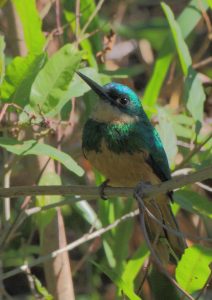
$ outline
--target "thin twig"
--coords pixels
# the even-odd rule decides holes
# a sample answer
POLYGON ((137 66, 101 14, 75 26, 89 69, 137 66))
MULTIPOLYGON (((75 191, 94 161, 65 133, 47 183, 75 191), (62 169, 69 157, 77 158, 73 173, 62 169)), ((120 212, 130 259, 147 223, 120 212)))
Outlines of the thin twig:
MULTIPOLYGON (((97 187, 79 185, 69 186, 56 186, 19 186, 7 188, 0 188, 0 197, 10 197, 10 198, 29 195, 33 196, 40 195, 78 195, 78 198, 72 199, 73 202, 80 201, 82 200, 82 197, 86 197, 99 198, 99 188, 97 187)), ((154 196, 159 193, 163 194, 193 183, 202 181, 206 179, 212 178, 212 165, 208 167, 192 173, 188 175, 184 176, 177 176, 169 180, 156 185, 148 186, 144 187, 143 192, 144 197, 154 196)), ((105 187, 105 193, 107 197, 114 197, 118 196, 123 197, 132 197, 134 192, 134 188, 105 187)))
POLYGON ((194 69, 198 69, 206 66, 207 65, 212 63, 212 56, 211 56, 209 57, 208 57, 205 59, 201 61, 194 64, 193 63, 193 67, 194 69))
POLYGON ((0 112, 0 124, 6 112, 8 107, 9 107, 9 104, 4 104, 3 107, 0 112))
POLYGON ((26 271, 27 269, 40 264, 54 258, 60 254, 64 252, 73 250, 74 249, 80 245, 86 242, 101 236, 102 235, 108 231, 109 231, 117 226, 121 223, 135 217, 135 216, 139 214, 138 210, 134 211, 136 212, 131 212, 127 214, 126 214, 111 224, 103 228, 97 230, 89 234, 85 234, 80 238, 64 247, 54 251, 46 255, 42 256, 37 259, 35 259, 32 261, 19 267, 12 270, 3 274, 0 274, 1 279, 5 279, 26 271))
POLYGON ((185 158, 180 164, 176 166, 175 170, 176 170, 180 169, 186 165, 195 154, 199 152, 202 147, 212 138, 212 133, 211 133, 203 140, 204 141, 194 147, 193 150, 190 151, 187 157, 185 157, 185 158))
POLYGON ((82 37, 83 36, 90 24, 97 14, 98 12, 101 8, 105 0, 100 0, 97 5, 95 10, 93 12, 89 18, 87 22, 83 28, 81 32, 82 37))

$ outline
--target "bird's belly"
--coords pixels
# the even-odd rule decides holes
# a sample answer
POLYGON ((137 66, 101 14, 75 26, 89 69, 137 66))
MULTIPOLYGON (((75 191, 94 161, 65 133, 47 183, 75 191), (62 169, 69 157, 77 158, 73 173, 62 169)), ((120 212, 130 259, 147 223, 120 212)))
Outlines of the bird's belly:
POLYGON ((92 165, 106 177, 106 179, 109 179, 109 186, 129 187, 133 187, 137 185, 141 181, 149 182, 152 184, 156 184, 160 182, 160 180, 154 173, 151 167, 146 161, 147 153, 143 152, 136 152, 132 154, 128 153, 117 153, 110 151, 104 143, 103 143, 101 148, 101 152, 91 151, 85 151, 85 155, 92 165))

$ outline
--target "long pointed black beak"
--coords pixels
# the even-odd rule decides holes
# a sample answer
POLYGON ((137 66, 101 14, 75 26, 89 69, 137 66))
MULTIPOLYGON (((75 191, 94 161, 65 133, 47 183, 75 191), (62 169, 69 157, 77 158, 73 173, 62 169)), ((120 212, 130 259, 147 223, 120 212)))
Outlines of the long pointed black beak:
POLYGON ((102 87, 98 84, 89 78, 85 75, 77 71, 75 72, 88 84, 91 88, 102 100, 106 100, 107 101, 112 102, 113 100, 105 91, 103 87, 102 87))

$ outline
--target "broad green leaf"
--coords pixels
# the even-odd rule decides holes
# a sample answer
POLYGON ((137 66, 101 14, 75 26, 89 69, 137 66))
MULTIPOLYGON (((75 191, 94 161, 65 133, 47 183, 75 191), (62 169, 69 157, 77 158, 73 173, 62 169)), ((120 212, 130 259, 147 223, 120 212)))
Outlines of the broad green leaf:
MULTIPOLYGON (((153 74, 145 90, 144 96, 142 102, 145 106, 154 106, 156 102, 162 85, 166 75, 171 62, 173 58, 175 53, 173 43, 172 44, 171 34, 169 34, 162 47, 159 53, 154 67, 153 74)), ((178 18, 177 17, 177 21, 181 29, 183 37, 185 40, 192 31, 202 17, 202 13, 199 4, 199 0, 192 0, 185 8, 178 18)), ((202 9, 208 9, 208 4, 205 0, 201 1, 202 9)))
POLYGON ((178 115, 172 114, 171 119, 172 124, 175 132, 177 136, 186 138, 190 140, 194 135, 195 134, 194 127, 193 125, 195 124, 193 118, 187 116, 183 114, 176 114, 178 115))
POLYGON ((173 166, 178 149, 177 146, 177 140, 176 136, 171 120, 171 116, 169 116, 168 112, 161 108, 160 109, 159 107, 158 112, 159 125, 156 126, 156 128, 159 134, 163 144, 169 163, 170 166, 173 166))
POLYGON ((202 288, 206 282, 211 272, 209 265, 212 260, 212 250, 199 245, 196 245, 186 249, 182 257, 177 266, 176 271, 176 278, 181 287, 190 293, 194 293, 202 288))
POLYGON ((12 0, 18 13, 20 17, 23 28, 25 42, 30 53, 38 54, 42 52, 45 42, 45 38, 43 32, 42 34, 41 26, 42 26, 40 17, 36 7, 36 1, 34 0, 12 0))
POLYGON ((54 299, 52 295, 48 293, 48 291, 41 283, 35 275, 33 275, 33 279, 35 283, 35 286, 40 295, 44 296, 41 298, 47 300, 52 300, 54 299))
POLYGON ((8 151, 13 153, 17 155, 23 155, 21 156, 30 155, 44 155, 49 157, 55 160, 60 162, 62 164, 69 170, 79 176, 82 176, 84 173, 83 169, 67 154, 49 145, 40 143, 35 140, 19 141, 16 140, 11 138, 6 138, 0 137, 0 146, 8 151))
POLYGON ((132 287, 132 290, 134 287, 134 280, 138 274, 146 258, 148 257, 149 253, 148 246, 147 248, 146 244, 142 244, 137 250, 127 263, 124 270, 122 277, 122 280, 132 287))
POLYGON ((4 38, 1 34, 0 36, 0 84, 1 86, 4 77, 5 71, 5 59, 4 55, 5 43, 4 38))
POLYGON ((174 200, 183 208, 188 211, 194 213, 212 218, 212 206, 210 201, 204 196, 192 191, 185 189, 181 189, 183 190, 176 191, 173 196, 174 196, 174 200))
POLYGON ((77 202, 74 205, 74 206, 79 213, 89 224, 93 226, 97 229, 101 228, 102 226, 100 221, 95 211, 89 203, 88 201, 84 200, 77 202))
POLYGON ((207 2, 210 8, 212 9, 212 0, 207 0, 207 2))
MULTIPOLYGON (((90 87, 76 74, 74 74, 73 79, 71 82, 68 90, 66 99, 70 99, 73 97, 79 97, 86 93, 86 92, 90 90, 90 87)), ((78 70, 96 82, 100 84, 101 84, 100 77, 100 76, 95 69, 88 67, 81 69, 78 70)))
POLYGON ((185 76, 188 74, 188 67, 191 66, 192 62, 190 54, 187 46, 184 41, 182 34, 182 33, 178 24, 175 19, 173 12, 171 10, 168 5, 163 2, 162 1, 161 5, 168 21, 169 25, 171 29, 172 34, 175 44, 179 57, 181 64, 182 69, 185 76))
POLYGON ((203 116, 203 108, 204 102, 206 98, 202 84, 198 76, 197 72, 190 67, 186 78, 185 85, 184 100, 185 98, 186 105, 191 114, 196 121, 202 122, 203 116))
POLYGON ((42 53, 44 54, 36 55, 30 54, 25 57, 16 57, 8 66, 6 70, 6 74, 1 88, 1 96, 3 101, 15 103, 23 107, 29 102, 29 98, 31 87, 36 76, 41 69, 44 65, 46 61, 46 53, 42 53))
POLYGON ((184 114, 175 114, 177 115, 172 115, 172 121, 173 119, 176 123, 190 126, 194 125, 194 122, 192 118, 184 114))
POLYGON ((119 276, 115 270, 103 265, 97 264, 96 262, 92 261, 93 264, 102 272, 107 275, 116 286, 131 300, 141 300, 141 298, 137 296, 131 286, 129 286, 127 282, 126 282, 119 276))
POLYGON ((35 111, 39 111, 39 107, 43 113, 53 116, 59 112, 61 108, 67 100, 68 93, 73 75, 79 64, 81 59, 81 53, 70 44, 66 44, 51 57, 44 67, 39 73, 36 78, 32 86, 30 97, 30 104, 35 111))
MULTIPOLYGON (((56 213, 56 212, 55 208, 52 208, 46 211, 42 211, 37 214, 34 215, 34 220, 38 227, 41 232, 41 236, 43 233, 43 231, 46 226, 51 222, 56 213)), ((51 185, 61 185, 61 178, 56 173, 52 172, 45 172, 41 178, 38 184, 38 185, 42 185, 46 186, 51 185)), ((41 207, 52 203, 58 202, 60 201, 62 197, 58 195, 52 196, 46 195, 42 195, 40 196, 36 196, 36 205, 37 207, 41 207)))
POLYGON ((173 128, 175 132, 176 135, 180 137, 186 138, 190 140, 193 135, 194 135, 194 130, 190 128, 184 126, 180 124, 173 122, 172 121, 173 128))
POLYGON ((183 73, 186 77, 185 86, 185 96, 184 96, 187 108, 190 112, 195 120, 201 122, 203 117, 203 104, 205 100, 205 95, 202 84, 201 84, 200 80, 197 75, 196 71, 192 70, 192 60, 187 46, 184 40, 180 27, 176 21, 172 12, 168 5, 161 3, 162 7, 164 11, 171 29, 172 34, 175 44, 180 61, 183 73))

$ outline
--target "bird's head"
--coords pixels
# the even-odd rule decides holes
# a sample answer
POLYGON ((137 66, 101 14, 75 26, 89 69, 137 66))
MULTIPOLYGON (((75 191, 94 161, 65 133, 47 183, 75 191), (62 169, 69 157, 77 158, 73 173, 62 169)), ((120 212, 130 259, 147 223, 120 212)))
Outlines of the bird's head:
POLYGON ((138 120, 143 110, 139 99, 135 92, 127 86, 117 83, 112 82, 103 86, 103 87, 98 84, 83 74, 79 72, 76 73, 91 87, 91 89, 99 96, 99 100, 95 109, 93 113, 92 118, 98 121, 103 122, 122 122, 126 123, 130 122, 134 122, 138 120))

